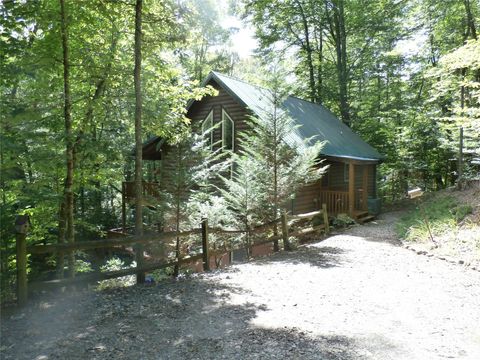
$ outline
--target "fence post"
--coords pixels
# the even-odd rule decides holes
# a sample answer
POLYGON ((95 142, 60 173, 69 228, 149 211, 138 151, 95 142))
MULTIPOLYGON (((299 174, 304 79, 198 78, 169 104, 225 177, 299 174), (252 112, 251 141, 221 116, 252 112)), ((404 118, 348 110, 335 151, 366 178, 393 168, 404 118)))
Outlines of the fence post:
POLYGON ((209 258, 210 260, 209 250, 208 229, 208 219, 202 219, 202 225, 201 223, 202 233, 202 243, 203 263, 203 267, 204 271, 210 271, 210 263, 209 258))
POLYGON ((325 226, 325 234, 329 234, 330 231, 329 226, 329 220, 327 211, 327 207, 325 203, 322 204, 323 218, 325 226))
POLYGON ((284 249, 287 251, 291 250, 290 244, 288 239, 289 237, 288 233, 287 216, 285 210, 284 210, 281 215, 282 236, 283 239, 284 249))
POLYGON ((16 244, 16 256, 17 278, 17 300, 18 306, 24 306, 27 301, 27 294, 28 289, 27 278, 27 262, 26 241, 26 237, 30 224, 29 215, 17 215, 15 222, 16 244))

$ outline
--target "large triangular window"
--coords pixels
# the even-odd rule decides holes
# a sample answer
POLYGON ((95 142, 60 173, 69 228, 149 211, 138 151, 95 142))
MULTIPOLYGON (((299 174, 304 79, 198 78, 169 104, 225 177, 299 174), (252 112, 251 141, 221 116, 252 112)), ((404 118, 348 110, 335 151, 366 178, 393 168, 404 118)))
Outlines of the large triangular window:
POLYGON ((233 151, 234 149, 234 122, 224 109, 222 109, 222 146, 224 150, 228 150, 233 151))
POLYGON ((203 122, 202 125, 202 135, 204 136, 206 149, 207 148, 211 150, 213 146, 213 109, 207 116, 203 122))

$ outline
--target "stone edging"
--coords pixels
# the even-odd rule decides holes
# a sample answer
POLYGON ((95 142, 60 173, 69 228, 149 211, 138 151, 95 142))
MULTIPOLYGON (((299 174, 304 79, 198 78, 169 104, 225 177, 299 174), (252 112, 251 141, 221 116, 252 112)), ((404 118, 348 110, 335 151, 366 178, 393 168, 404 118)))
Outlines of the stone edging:
POLYGON ((417 249, 410 245, 404 245, 404 249, 405 248, 414 252, 419 255, 424 255, 428 257, 432 257, 441 260, 448 262, 452 264, 461 265, 472 270, 480 272, 480 268, 465 262, 464 260, 460 259, 455 259, 451 257, 441 255, 437 255, 433 253, 423 249, 421 250, 417 249))

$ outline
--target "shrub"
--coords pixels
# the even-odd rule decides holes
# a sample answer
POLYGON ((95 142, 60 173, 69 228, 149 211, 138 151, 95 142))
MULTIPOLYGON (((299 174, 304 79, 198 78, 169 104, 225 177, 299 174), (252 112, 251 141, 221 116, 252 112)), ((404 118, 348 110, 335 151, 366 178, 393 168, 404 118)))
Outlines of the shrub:
POLYGON ((336 227, 342 227, 342 228, 355 224, 355 220, 350 217, 346 214, 338 214, 338 216, 334 218, 333 222, 333 226, 336 227))

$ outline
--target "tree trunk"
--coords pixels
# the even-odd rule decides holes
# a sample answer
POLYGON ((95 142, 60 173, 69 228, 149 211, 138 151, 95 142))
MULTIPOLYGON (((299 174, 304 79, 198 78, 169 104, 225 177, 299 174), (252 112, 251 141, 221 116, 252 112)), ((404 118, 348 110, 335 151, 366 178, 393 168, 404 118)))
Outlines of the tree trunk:
MULTIPOLYGON (((176 228, 175 229, 177 233, 180 231, 181 201, 182 201, 182 191, 183 191, 180 178, 177 178, 175 189, 175 224, 176 228)), ((181 255, 180 241, 180 237, 178 235, 176 238, 176 249, 175 247, 177 265, 174 266, 174 277, 178 277, 179 273, 179 263, 181 255)), ((176 164, 176 172, 177 170, 179 175, 181 173, 182 164, 181 155, 182 150, 179 144, 176 149, 175 157, 176 156, 175 162, 176 164)))
MULTIPOLYGON (((67 242, 72 243, 75 241, 74 230, 74 196, 73 192, 74 170, 73 138, 71 106, 70 79, 69 46, 68 48, 68 28, 65 4, 65 0, 60 0, 61 27, 61 31, 63 55, 63 71, 64 93, 64 115, 65 127, 66 149, 66 176, 64 188, 65 206, 65 210, 66 238, 67 242)), ((68 256, 69 276, 74 278, 75 272, 75 260, 74 253, 70 252, 68 256)))
POLYGON ((465 0, 463 1, 466 13, 467 21, 467 39, 470 35, 473 39, 477 40, 476 26, 475 23, 474 18, 472 14, 470 3, 470 0, 465 0))
MULTIPOLYGON (((274 172, 273 177, 274 182, 273 185, 274 204, 272 220, 273 221, 277 218, 278 204, 278 149, 279 142, 277 140, 278 136, 277 131, 277 107, 279 102, 278 93, 278 89, 274 87, 274 106, 273 123, 274 127, 273 129, 274 149, 273 160, 274 164, 273 168, 274 172)), ((279 241, 275 240, 273 243, 274 248, 274 252, 279 252, 279 241)), ((274 223, 273 231, 275 236, 279 235, 278 234, 278 228, 277 223, 274 223)), ((278 86, 278 84, 275 85, 278 86)))
MULTIPOLYGON (((180 238, 178 235, 176 238, 176 259, 177 263, 174 267, 174 277, 178 277, 179 273, 179 262, 181 257, 180 238)), ((176 214, 176 232, 178 233, 180 230, 180 196, 179 189, 177 189, 176 214)))
MULTIPOLYGON (((60 244, 66 243, 65 242, 66 216, 65 215, 65 202, 63 198, 60 204, 59 214, 58 235, 57 243, 60 244)), ((57 278, 63 278, 64 274, 64 252, 57 252, 57 262, 56 266, 57 272, 57 278)))
POLYGON ((297 0, 295 2, 299 9, 302 20, 303 29, 305 41, 303 47, 306 53, 307 57, 307 63, 309 74, 309 84, 310 100, 315 103, 318 103, 318 98, 316 92, 316 84, 314 74, 313 55, 312 57, 313 51, 310 39, 310 33, 308 21, 305 12, 301 3, 297 0))
POLYGON ((337 78, 339 86, 339 100, 341 117, 343 122, 350 126, 351 125, 350 110, 348 99, 348 80, 347 57, 347 52, 346 48, 347 44, 345 25, 344 6, 344 0, 332 0, 330 1, 325 1, 325 12, 329 26, 329 30, 332 40, 332 44, 335 48, 336 58, 336 66, 337 78))
POLYGON ((350 112, 348 98, 348 90, 347 86, 348 81, 347 66, 346 36, 344 10, 344 0, 335 1, 334 12, 335 25, 337 37, 336 41, 337 63, 337 72, 339 84, 339 94, 341 118, 347 125, 351 125, 350 112))
POLYGON ((323 98, 323 36, 322 31, 320 28, 318 43, 319 41, 318 52, 317 81, 317 99, 319 104, 322 104, 323 98))
MULTIPOLYGON (((134 69, 135 105, 135 191, 135 235, 139 237, 143 235, 143 218, 142 199, 143 195, 142 172, 142 104, 141 81, 141 59, 142 31, 142 0, 136 0, 135 13, 135 40, 134 49, 135 65, 134 69)), ((143 266, 143 245, 137 244, 136 249, 136 260, 138 268, 143 266)), ((143 283, 145 279, 145 273, 137 273, 137 283, 143 283)))

